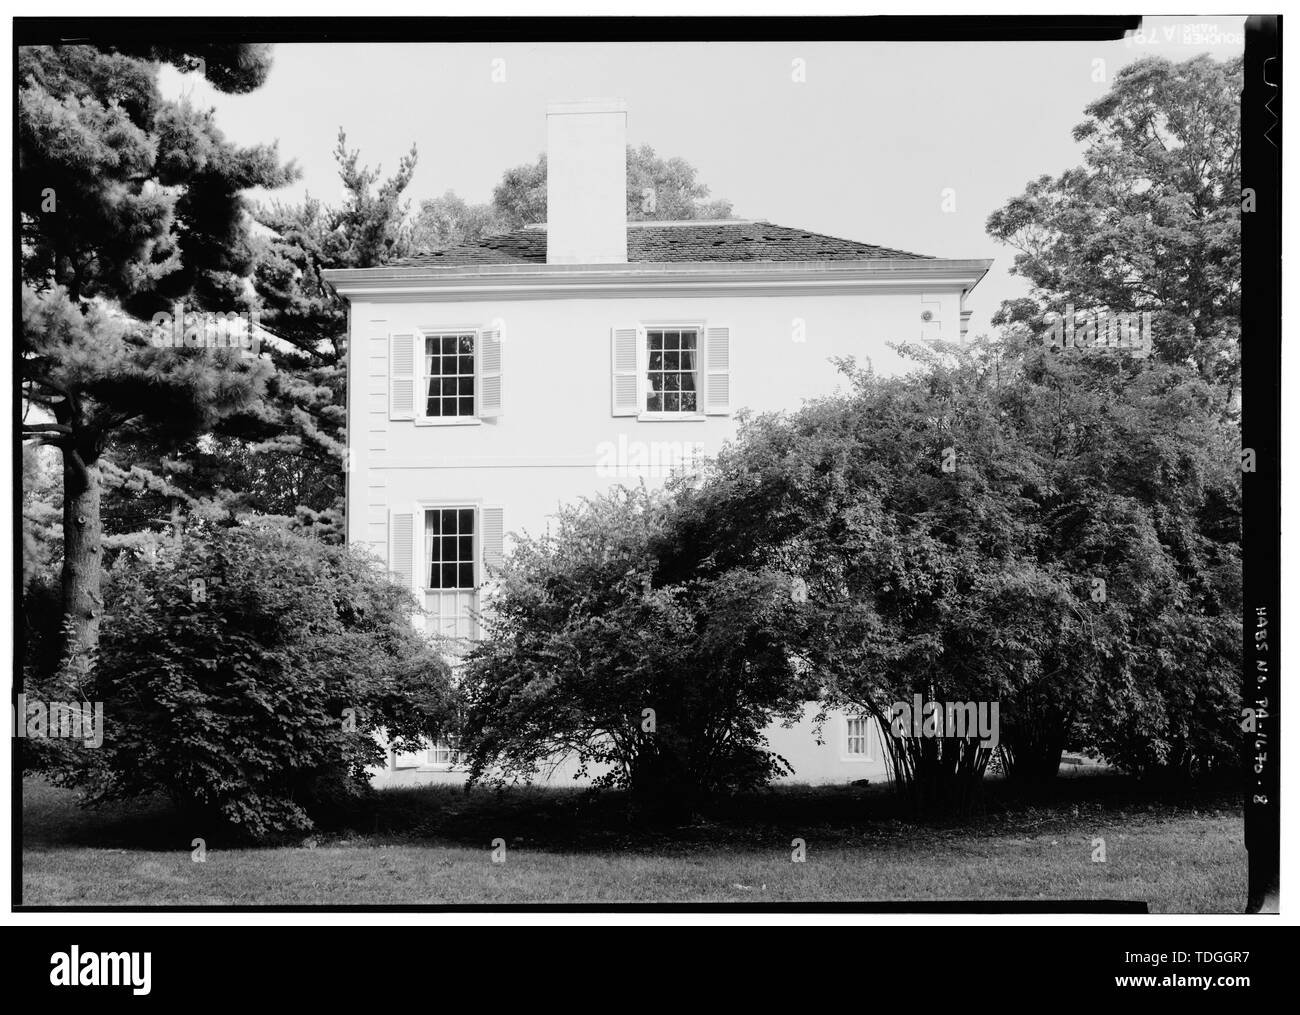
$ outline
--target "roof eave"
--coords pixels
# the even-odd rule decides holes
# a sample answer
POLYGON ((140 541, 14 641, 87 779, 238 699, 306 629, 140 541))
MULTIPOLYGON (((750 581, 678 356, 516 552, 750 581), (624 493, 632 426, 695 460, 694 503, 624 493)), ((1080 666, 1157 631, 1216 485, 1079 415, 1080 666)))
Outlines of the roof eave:
POLYGON ((563 290, 626 286, 653 287, 730 286, 742 288, 782 284, 816 288, 858 284, 862 286, 940 281, 972 289, 993 265, 991 259, 886 258, 880 259, 780 262, 770 261, 639 262, 623 264, 515 264, 381 267, 365 269, 328 269, 322 274, 340 295, 352 298, 369 294, 424 291, 563 290))

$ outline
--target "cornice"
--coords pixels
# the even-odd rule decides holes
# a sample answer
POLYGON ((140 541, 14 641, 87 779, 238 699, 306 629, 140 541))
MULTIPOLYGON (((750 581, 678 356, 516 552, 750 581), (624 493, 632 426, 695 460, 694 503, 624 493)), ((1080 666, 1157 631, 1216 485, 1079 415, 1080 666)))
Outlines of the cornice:
POLYGON ((936 285, 971 290, 989 270, 992 260, 885 259, 870 261, 770 262, 685 262, 614 265, 570 265, 412 266, 370 269, 331 269, 323 274, 340 295, 354 301, 371 303, 648 297, 701 297, 743 294, 755 296, 919 292, 936 285))

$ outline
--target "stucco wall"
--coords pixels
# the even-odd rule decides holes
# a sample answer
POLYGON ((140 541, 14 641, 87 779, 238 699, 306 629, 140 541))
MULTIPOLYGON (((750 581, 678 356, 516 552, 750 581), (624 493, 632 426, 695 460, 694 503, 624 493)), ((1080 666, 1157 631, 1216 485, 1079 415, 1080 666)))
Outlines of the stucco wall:
MULTIPOLYGON (((352 303, 348 420, 349 432, 348 535, 386 560, 389 509, 434 501, 499 505, 504 509, 505 549, 509 552, 512 531, 541 532, 557 506, 627 479, 602 474, 610 446, 631 448, 636 442, 700 446, 705 454, 714 452, 736 432, 735 410, 792 410, 803 401, 845 386, 831 357, 852 356, 888 376, 907 366, 887 344, 924 338, 959 339, 961 288, 937 283, 910 291, 766 296, 509 300, 352 303), (611 415, 611 328, 672 323, 730 328, 732 414, 687 421, 650 421, 611 415), (388 419, 389 334, 490 326, 502 329, 502 410, 500 418, 471 425, 429 425, 388 419), (922 309, 930 310, 933 322, 922 324, 922 309)), ((816 745, 809 714, 796 728, 769 730, 769 742, 795 766, 795 781, 822 782, 884 777, 878 742, 869 762, 844 758, 844 716, 834 715, 825 728, 826 745, 816 745)))

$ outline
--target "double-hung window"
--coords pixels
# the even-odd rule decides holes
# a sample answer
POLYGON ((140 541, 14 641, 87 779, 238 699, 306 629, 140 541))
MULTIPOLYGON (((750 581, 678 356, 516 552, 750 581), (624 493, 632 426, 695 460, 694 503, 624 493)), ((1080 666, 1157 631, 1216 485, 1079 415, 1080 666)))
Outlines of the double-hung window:
POLYGON ((680 322, 645 322, 611 328, 611 411, 613 416, 635 416, 642 420, 696 420, 713 415, 731 414, 731 327, 723 325, 680 322))
POLYGON ((475 419, 476 355, 476 333, 461 333, 425 335, 422 376, 423 414, 428 419, 475 419))
POLYGON ((425 605, 430 617, 430 627, 434 633, 453 639, 470 639, 476 635, 473 612, 477 607, 477 588, 479 583, 478 512, 472 505, 425 508, 421 584, 425 591, 425 605))
POLYGON ((478 423, 483 420, 494 420, 502 416, 502 327, 430 327, 403 333, 390 333, 386 368, 388 376, 388 419, 412 421, 419 426, 478 423))
POLYGON ((869 760, 869 719, 864 717, 851 717, 846 719, 846 755, 851 759, 869 760))
POLYGON ((696 328, 674 328, 670 329, 646 329, 645 412, 652 413, 699 415, 700 333, 696 328))

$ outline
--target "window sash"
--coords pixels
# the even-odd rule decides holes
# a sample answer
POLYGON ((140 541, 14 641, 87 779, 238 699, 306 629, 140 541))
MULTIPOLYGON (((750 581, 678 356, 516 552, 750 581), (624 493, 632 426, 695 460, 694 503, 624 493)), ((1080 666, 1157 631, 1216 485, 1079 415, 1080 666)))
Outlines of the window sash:
POLYGON ((424 509, 424 528, 421 587, 433 591, 475 591, 478 585, 478 511, 473 505, 442 505, 424 509))
POLYGON ((642 354, 640 411, 657 415, 698 415, 703 411, 701 385, 702 370, 701 355, 701 328, 692 326, 646 328, 642 354))
POLYGON ((419 407, 420 417, 430 419, 462 419, 475 417, 477 405, 475 389, 478 365, 478 334, 472 331, 425 332, 420 369, 421 381, 419 407))

